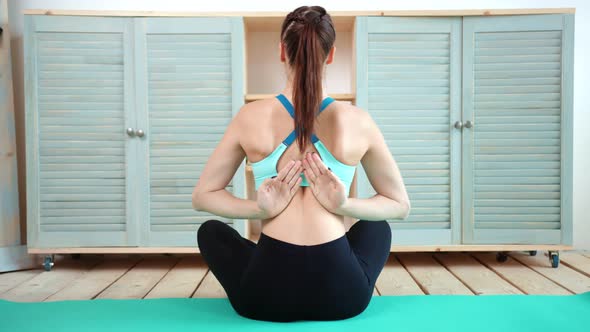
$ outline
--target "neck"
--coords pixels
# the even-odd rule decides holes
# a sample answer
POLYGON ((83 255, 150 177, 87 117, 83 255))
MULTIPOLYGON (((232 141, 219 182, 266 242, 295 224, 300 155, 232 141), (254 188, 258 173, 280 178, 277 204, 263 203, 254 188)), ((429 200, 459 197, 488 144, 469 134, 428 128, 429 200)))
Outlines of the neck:
MULTIPOLYGON (((281 91, 281 93, 291 100, 293 99, 293 92, 292 81, 290 80, 288 80, 286 85, 281 91)), ((324 82, 322 80, 322 100, 329 96, 327 94, 324 82)))

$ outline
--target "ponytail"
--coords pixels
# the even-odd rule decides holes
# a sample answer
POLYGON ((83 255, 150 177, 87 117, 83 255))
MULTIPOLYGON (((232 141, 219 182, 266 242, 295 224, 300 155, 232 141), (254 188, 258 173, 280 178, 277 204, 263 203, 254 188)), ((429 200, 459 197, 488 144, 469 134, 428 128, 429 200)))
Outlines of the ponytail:
POLYGON ((315 117, 319 109, 322 98, 322 68, 324 57, 320 42, 313 25, 309 23, 305 25, 300 38, 294 63, 293 98, 295 113, 295 126, 297 134, 297 141, 300 147, 301 152, 303 149, 310 140, 314 127, 315 117))
POLYGON ((298 146, 302 153, 308 142, 310 142, 314 127, 315 118, 320 108, 322 100, 322 83, 323 65, 330 50, 335 40, 335 32, 329 15, 321 6, 302 6, 290 13, 285 19, 281 33, 282 39, 285 43, 290 63, 294 73, 293 82, 293 104, 295 112, 294 120, 298 146))

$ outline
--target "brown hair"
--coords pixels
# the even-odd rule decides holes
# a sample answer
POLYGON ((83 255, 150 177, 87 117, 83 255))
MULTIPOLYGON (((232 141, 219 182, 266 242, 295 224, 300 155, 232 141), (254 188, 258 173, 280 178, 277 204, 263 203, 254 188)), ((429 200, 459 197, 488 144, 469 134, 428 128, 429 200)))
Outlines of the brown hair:
POLYGON ((335 32, 331 18, 324 8, 320 6, 300 6, 286 16, 281 29, 281 42, 284 43, 290 66, 294 70, 293 87, 293 104, 295 112, 295 128, 297 135, 297 141, 302 152, 306 144, 310 141, 313 130, 315 117, 320 108, 322 100, 322 81, 323 65, 335 41, 335 32))

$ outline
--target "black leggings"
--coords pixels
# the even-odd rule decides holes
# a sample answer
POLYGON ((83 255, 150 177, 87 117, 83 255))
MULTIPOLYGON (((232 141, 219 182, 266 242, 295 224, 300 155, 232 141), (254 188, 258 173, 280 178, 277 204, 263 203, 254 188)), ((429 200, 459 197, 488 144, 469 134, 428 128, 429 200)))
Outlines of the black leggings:
POLYGON ((338 320, 352 317, 364 312, 371 299, 375 283, 389 256, 391 243, 391 228, 385 220, 379 221, 358 220, 343 237, 322 244, 312 245, 298 245, 276 239, 262 233, 257 243, 243 237, 231 226, 218 220, 211 219, 202 224, 198 229, 197 238, 199 248, 203 258, 224 289, 233 308, 239 315, 252 319, 281 322, 288 322, 300 320, 338 320))

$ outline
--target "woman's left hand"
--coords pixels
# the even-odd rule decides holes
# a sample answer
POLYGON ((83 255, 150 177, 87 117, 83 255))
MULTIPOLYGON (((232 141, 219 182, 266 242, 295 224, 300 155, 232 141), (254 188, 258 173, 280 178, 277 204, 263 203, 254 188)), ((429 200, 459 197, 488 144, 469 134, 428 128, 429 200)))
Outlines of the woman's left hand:
POLYGON ((346 187, 342 181, 330 170, 325 165, 317 153, 308 153, 303 160, 304 174, 311 188, 314 195, 320 204, 329 211, 334 213, 346 203, 348 199, 346 191, 346 187))

